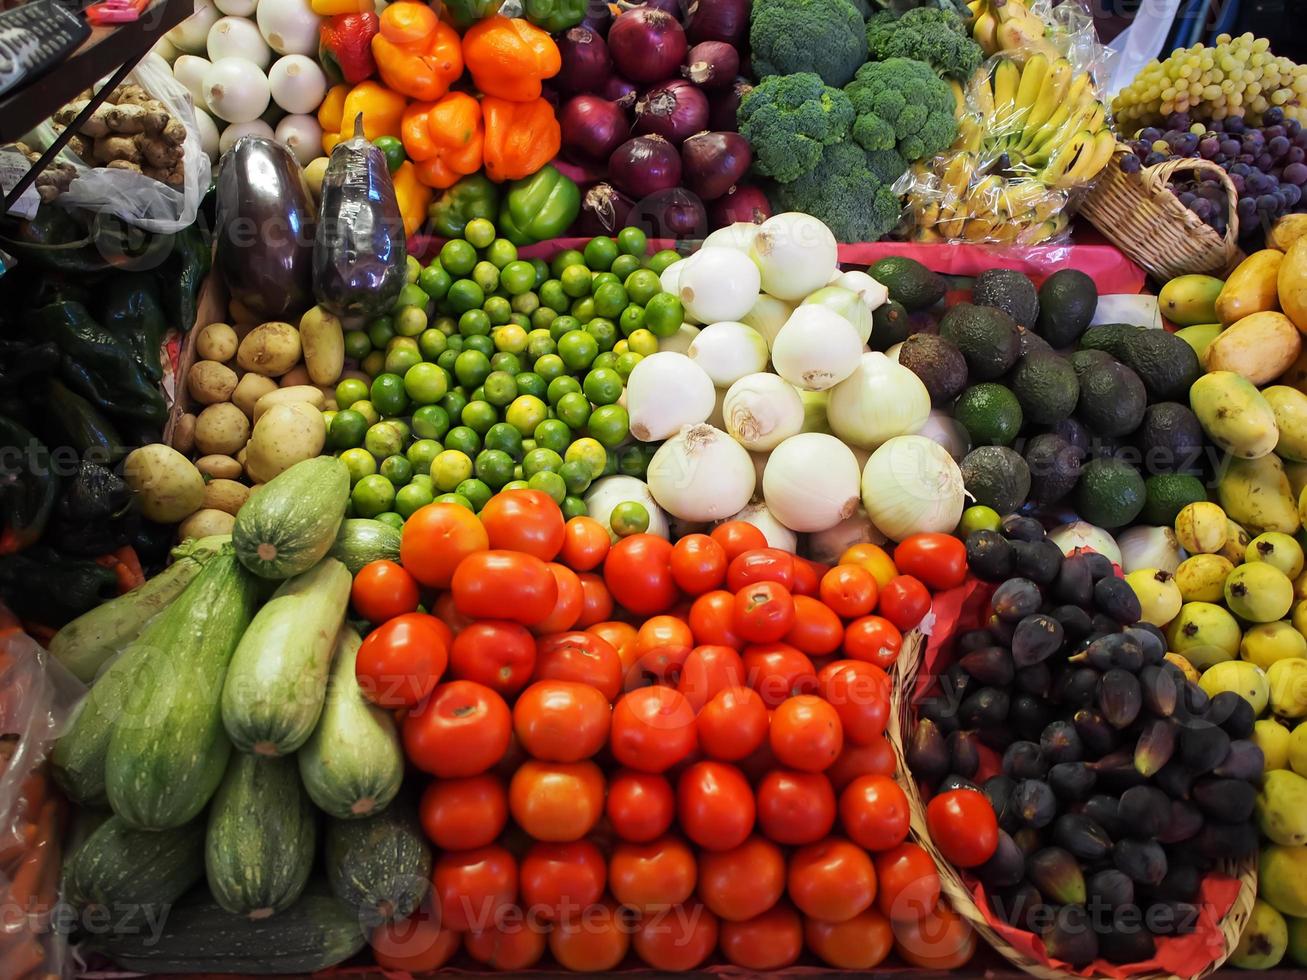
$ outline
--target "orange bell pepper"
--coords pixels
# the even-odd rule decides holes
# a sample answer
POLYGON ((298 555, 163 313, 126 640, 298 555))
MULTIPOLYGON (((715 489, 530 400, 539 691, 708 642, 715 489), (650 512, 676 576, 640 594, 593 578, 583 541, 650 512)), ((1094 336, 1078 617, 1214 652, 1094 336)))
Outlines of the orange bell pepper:
POLYGON ((552 107, 542 97, 529 102, 517 102, 486 96, 481 105, 485 128, 484 161, 487 176, 497 182, 523 178, 538 171, 558 154, 561 144, 561 129, 552 107))
POLYGON ((411 236, 424 224, 427 218, 427 210, 435 192, 419 180, 416 166, 411 160, 407 160, 391 175, 397 201, 403 220, 406 237, 411 236))
POLYGON ((385 135, 399 137, 402 117, 407 101, 403 96, 374 81, 365 81, 351 88, 345 85, 334 86, 328 93, 318 111, 318 120, 323 129, 323 153, 329 155, 336 144, 353 135, 355 117, 362 112, 365 136, 369 141, 385 135))
POLYGON ((407 155, 416 165, 417 179, 428 186, 442 189, 453 185, 460 178, 481 168, 484 139, 481 105, 472 96, 461 92, 452 92, 438 101, 412 103, 405 112, 402 124, 402 137, 407 155))
POLYGON ((557 74, 561 67, 561 57, 557 46, 548 33, 519 18, 511 19, 498 15, 479 21, 464 34, 462 55, 477 87, 484 95, 517 102, 527 102, 539 98, 542 90, 541 81, 557 74))
POLYGON ((463 56, 457 31, 449 24, 441 21, 430 7, 414 0, 399 0, 387 7, 380 16, 379 33, 371 39, 372 51, 382 81, 392 90, 422 101, 432 102, 442 97, 463 72, 463 56))
POLYGON ((310 0, 310 9, 319 16, 331 16, 349 13, 371 12, 375 10, 375 0, 310 0))

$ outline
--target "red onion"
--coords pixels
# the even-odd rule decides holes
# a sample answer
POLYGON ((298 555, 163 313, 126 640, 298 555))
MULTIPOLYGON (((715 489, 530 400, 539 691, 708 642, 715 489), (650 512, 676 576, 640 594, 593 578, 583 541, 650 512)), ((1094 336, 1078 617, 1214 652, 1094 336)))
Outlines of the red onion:
POLYGON ((674 77, 685 58, 687 47, 684 31, 674 16, 660 10, 642 7, 619 14, 609 32, 608 42, 612 58, 619 72, 626 77, 638 82, 655 82, 674 77))
POLYGON ((678 145, 691 135, 704 130, 708 122, 709 104, 705 94, 691 83, 680 79, 675 79, 650 88, 636 104, 634 133, 651 133, 659 135, 678 145))
POLYGON ((751 147, 747 139, 737 133, 729 132, 705 132, 689 137, 681 147, 684 183, 703 200, 712 201, 724 195, 745 176, 752 161, 751 147))
POLYGON ((581 22, 581 26, 587 27, 602 37, 606 37, 613 20, 613 14, 606 3, 587 4, 587 11, 581 22))
POLYGON ((691 48, 687 57, 687 63, 682 69, 682 75, 691 82, 705 89, 717 89, 731 84, 738 75, 740 61, 738 52, 730 43, 719 41, 706 41, 698 44, 691 48))
POLYGON ((642 198, 658 191, 674 187, 680 183, 682 167, 676 148, 663 137, 656 135, 641 135, 626 141, 614 151, 608 162, 609 178, 617 188, 636 198, 642 198))
POLYGON ((728 88, 714 92, 714 96, 711 102, 708 124, 715 131, 738 131, 737 115, 740 102, 748 92, 752 90, 753 85, 748 79, 740 77, 728 88))
POLYGON ((658 10, 669 14, 679 21, 683 21, 688 11, 687 4, 688 0, 640 0, 636 2, 632 0, 619 0, 617 5, 620 11, 634 10, 643 8, 653 10, 658 10))
POLYGON ((695 43, 711 40, 717 40, 737 44, 745 38, 749 24, 750 0, 693 0, 689 9, 687 28, 690 40, 695 43))
POLYGON ((704 205, 696 195, 681 187, 675 187, 649 195, 638 201, 627 217, 627 223, 643 229, 650 238, 668 237, 675 238, 703 238, 709 229, 704 205))
POLYGON ((611 75, 605 83, 600 93, 605 99, 618 104, 624 109, 628 110, 633 107, 638 95, 638 88, 633 83, 618 75, 611 75))
POLYGON ((558 38, 557 44, 561 56, 562 66, 554 81, 559 90, 568 94, 584 92, 600 92, 612 73, 612 63, 607 44, 599 34, 584 26, 575 26, 558 38))
POLYGON ((565 105, 559 118, 563 155, 577 163, 602 166, 616 148, 628 138, 630 129, 628 119, 621 107, 596 95, 584 94, 575 96, 565 105))
POLYGON ((635 204, 631 199, 607 183, 600 182, 593 185, 584 194, 577 224, 572 227, 577 235, 614 235, 629 223, 629 215, 635 204))
POLYGON ((758 187, 749 185, 737 185, 723 196, 712 202, 711 209, 712 227, 716 229, 740 222, 761 223, 774 214, 766 196, 758 187))

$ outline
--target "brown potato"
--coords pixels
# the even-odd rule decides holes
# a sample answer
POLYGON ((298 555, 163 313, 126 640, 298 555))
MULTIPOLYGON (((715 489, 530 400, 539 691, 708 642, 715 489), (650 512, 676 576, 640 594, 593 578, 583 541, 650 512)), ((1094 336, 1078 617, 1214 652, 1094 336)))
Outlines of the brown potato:
POLYGON ((255 327, 240 343, 237 354, 237 362, 244 370, 270 377, 279 377, 294 368, 301 358, 301 343, 298 331, 292 324, 278 321, 270 321, 255 327))
POLYGON ((195 447, 204 455, 217 454, 230 455, 244 447, 250 437, 250 421, 238 407, 231 403, 222 403, 209 406, 197 417, 195 447))
POLYGON ((192 365, 187 376, 187 387, 193 399, 204 406, 230 401, 238 382, 236 374, 232 369, 215 360, 200 360, 192 365))
POLYGON ((227 323, 215 322, 201 328, 196 341, 196 352, 203 359, 224 362, 231 360, 236 354, 239 342, 235 330, 227 323))

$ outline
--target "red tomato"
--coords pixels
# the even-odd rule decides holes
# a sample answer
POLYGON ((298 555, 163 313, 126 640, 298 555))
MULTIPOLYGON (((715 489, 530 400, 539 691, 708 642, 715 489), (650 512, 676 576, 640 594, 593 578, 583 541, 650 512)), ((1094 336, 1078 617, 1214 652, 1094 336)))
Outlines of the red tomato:
POLYGON ((811 695, 802 695, 786 699, 774 710, 769 731, 769 742, 774 756, 781 765, 807 772, 821 772, 834 762, 842 748, 843 734, 839 716, 834 707, 818 697, 811 695))
POLYGON ((599 636, 609 643, 618 654, 624 669, 634 660, 633 654, 637 632, 636 627, 629 623, 620 621, 608 620, 586 627, 585 631, 599 636))
POLYGON ((459 613, 454 604, 453 596, 448 592, 441 592, 437 597, 434 604, 433 611, 450 636, 447 646, 452 644, 452 637, 476 620, 459 613))
POLYGON ((677 686, 696 712, 701 711, 706 703, 723 690, 742 687, 744 683, 744 667, 739 655, 733 647, 718 645, 702 645, 694 648, 687 657, 681 670, 677 686))
POLYGON ((976 933, 947 904, 940 902, 925 916, 913 919, 896 920, 892 923, 895 939, 895 948, 901 958, 912 965, 924 969, 939 971, 955 970, 963 966, 971 959, 976 947, 976 933))
POLYGON ((830 567, 796 556, 794 563, 794 580, 791 590, 795 596, 801 595, 811 598, 818 597, 821 578, 830 567))
POLYGON ((591 757, 604 746, 609 731, 610 705, 602 693, 592 686, 572 681, 545 680, 533 683, 520 694, 513 708, 514 731, 524 750, 536 759, 560 762, 574 762, 591 757))
POLYGON ((647 620, 638 630, 633 650, 628 655, 634 658, 627 670, 625 682, 628 689, 649 684, 677 684, 682 668, 693 646, 693 637, 687 622, 672 615, 658 615, 647 620))
POLYGON ((838 838, 829 838, 800 848, 790 858, 786 890, 791 901, 807 916, 829 922, 847 921, 870 907, 876 895, 876 875, 871 859, 863 849, 848 841, 838 838))
POLYGON ((747 641, 753 643, 771 643, 779 640, 793 627, 795 620, 795 604, 788 589, 776 582, 764 581, 747 584, 737 592, 735 598, 735 630, 747 641))
POLYGON ((606 814, 614 833, 622 840, 637 843, 648 842, 666 833, 674 820, 676 804, 674 793, 668 780, 662 775, 620 769, 610 780, 606 805, 606 814))
POLYGON ((836 799, 828 779, 822 774, 777 769, 767 773, 757 785, 757 810, 760 827, 766 836, 777 843, 798 845, 812 843, 825 837, 834 825, 836 814, 836 799))
POLYGON ((775 707, 790 696, 815 693, 818 687, 815 670, 811 661, 806 655, 788 644, 782 642, 751 646, 745 649, 743 659, 746 681, 751 688, 758 692, 769 707, 775 707))
POLYGON ((488 845, 496 840, 507 823, 508 801, 503 783, 493 775, 484 774, 465 778, 435 780, 428 785, 421 798, 419 816, 426 835, 441 850, 466 850, 488 845))
POLYGON ((931 608, 931 596, 922 582, 910 575, 899 575, 882 588, 879 601, 879 607, 882 614, 902 632, 914 628, 931 608))
POLYGON ((893 922, 917 920, 929 913, 939 901, 940 884, 936 867, 932 858, 919 844, 905 842, 889 850, 876 854, 874 860, 878 885, 877 908, 893 922))
POLYGON ((409 613, 390 620, 368 634, 357 652, 355 665, 356 679, 364 695, 374 703, 387 708, 397 708, 415 705, 431 692, 448 666, 448 654, 444 632, 433 617, 422 613, 409 613))
POLYGON ((598 766, 589 761, 565 763, 530 760, 522 763, 513 776, 509 788, 509 808, 515 823, 527 834, 537 840, 560 842, 579 840, 592 830, 602 814, 604 803, 604 778, 598 766))
POLYGON ((530 489, 504 490, 492 496, 479 513, 480 520, 485 527, 492 549, 522 552, 546 562, 552 561, 563 547, 566 535, 564 522, 560 508, 549 495, 542 491, 530 489))
POLYGON ((643 912, 685 902, 693 895, 696 879, 696 862, 693 852, 679 837, 664 836, 647 843, 620 842, 613 846, 608 867, 609 888, 614 898, 621 904, 643 912))
POLYGON ((574 625, 579 629, 587 629, 591 626, 610 619, 614 608, 613 599, 602 577, 597 573, 585 572, 578 576, 582 590, 582 612, 574 625))
POLYGON ((763 532, 756 526, 743 521, 734 520, 724 522, 712 530, 710 537, 723 547, 728 563, 746 552, 766 548, 768 543, 763 532))
POLYGON ((407 715, 403 724, 403 739, 406 755, 419 769, 443 778, 451 778, 478 775, 495 765, 507 749, 511 732, 511 715, 502 697, 486 686, 470 681, 455 680, 438 686, 425 701, 407 715))
POLYGON ((992 806, 986 796, 973 790, 958 789, 937 795, 928 803, 926 814, 928 830, 943 856, 957 866, 967 868, 979 866, 993 856, 998 844, 998 825, 992 806))
POLYGON ((824 667, 818 675, 819 690, 823 699, 834 707, 842 724, 845 741, 857 745, 868 745, 883 737, 889 714, 890 683, 888 677, 879 667, 857 660, 837 660, 824 667))
POLYGON ((629 948, 633 916, 626 910, 621 910, 611 903, 605 902, 584 908, 575 918, 562 920, 549 932, 548 942, 551 953, 560 966, 567 970, 596 973, 611 971, 625 958, 629 948))
POLYGON ((933 589, 942 590, 957 587, 966 579, 967 569, 966 547, 963 541, 951 534, 937 533, 922 533, 907 536, 894 551, 894 562, 900 572, 917 578, 933 589))
POLYGON ((745 921, 761 914, 780 900, 785 888, 786 868, 784 855, 776 844, 755 834, 733 849, 725 851, 705 851, 700 854, 698 874, 698 891, 700 899, 718 916, 727 921, 745 921))
POLYGON ((371 562, 363 567, 354 578, 351 590, 351 602, 354 608, 362 617, 376 625, 417 609, 419 598, 418 586, 413 577, 396 562, 382 559, 371 562))
POLYGON ((527 626, 534 626, 546 620, 553 611, 558 599, 558 589, 554 576, 545 562, 529 555, 510 551, 482 551, 469 556, 461 562, 453 577, 451 588, 457 610, 464 615, 479 619, 507 618, 527 626))
POLYGON ((496 922, 499 916, 515 902, 517 893, 517 865, 511 853, 497 844, 465 851, 450 851, 439 855, 432 872, 432 894, 439 907, 443 926, 458 932, 487 928, 496 922))
POLYGON ((892 776, 896 770, 896 761, 888 739, 881 737, 864 746, 855 745, 847 738, 839 759, 825 772, 836 791, 843 791, 853 780, 864 775, 883 775, 892 776))
POLYGON ((600 900, 604 892, 607 875, 606 861, 600 849, 587 839, 571 842, 533 842, 521 861, 519 882, 522 904, 530 914, 551 921, 568 918, 600 900))
POLYGON ((784 636, 784 640, 810 656, 825 656, 839 649, 844 635, 844 626, 839 617, 821 601, 804 595, 793 596, 795 620, 791 628, 784 636))
POLYGON ((498 971, 519 971, 531 968, 543 955, 547 942, 547 931, 535 924, 527 921, 519 908, 513 907, 504 911, 500 923, 481 930, 468 932, 465 938, 465 948, 471 958, 498 971))
POLYGON ((890 775, 866 775, 853 780, 841 793, 839 805, 841 822, 846 834, 858 845, 872 852, 885 851, 897 846, 905 840, 910 828, 910 808, 905 794, 890 775))
POLYGON ((623 538, 612 547, 604 565, 604 580, 614 600, 624 608, 637 615, 648 616, 663 612, 671 607, 679 596, 670 566, 672 545, 664 539, 647 533, 642 533, 623 538))
POLYGON ((875 607, 879 593, 879 587, 874 576, 861 565, 853 564, 841 564, 832 568, 822 577, 819 594, 822 601, 842 618, 851 619, 870 614, 875 607))
POLYGON ((700 710, 696 722, 698 741, 703 752, 711 758, 732 762, 745 759, 763 745, 768 735, 769 718, 766 705, 759 694, 749 688, 735 687, 720 691, 700 710))
POLYGON ((573 631, 539 639, 536 646, 536 665, 533 679, 574 681, 595 687, 610 703, 618 697, 622 688, 622 665, 616 651, 605 639, 595 633, 573 631))
POLYGON ((718 923, 716 917, 702 905, 695 903, 650 912, 641 917, 640 924, 633 937, 633 945, 637 956, 649 966, 657 970, 672 972, 684 972, 697 968, 714 952, 718 939, 718 923))
POLYGON ((689 615, 689 624, 696 639, 700 644, 723 645, 739 649, 744 646, 744 641, 734 628, 735 598, 733 594, 724 590, 716 590, 699 596, 692 604, 689 615))
POLYGON ((788 589, 793 585, 795 560, 793 554, 777 549, 767 547, 749 551, 732 559, 728 567, 726 588, 736 594, 748 584, 766 581, 777 582, 788 589))
POLYGON ((673 548, 670 561, 672 578, 683 593, 696 596, 720 587, 725 579, 728 560, 726 551, 719 542, 705 534, 690 534, 680 539, 673 548))
POLYGON ((690 840, 705 850, 717 851, 734 849, 747 839, 755 824, 755 803, 751 787, 739 769, 726 763, 702 760, 689 766, 681 773, 677 786, 678 816, 680 827, 690 840))
POLYGON ((870 663, 884 670, 888 670, 898 656, 902 643, 902 635, 899 629, 889 620, 877 615, 867 615, 849 623, 845 631, 844 652, 849 658, 870 663))
POLYGON ((584 590, 578 575, 570 569, 558 563, 547 563, 547 567, 553 576, 557 589, 557 601, 551 613, 543 620, 532 627, 532 631, 538 635, 546 635, 572 629, 581 617, 584 609, 584 590))
POLYGON ((870 908, 843 923, 834 923, 813 919, 806 919, 804 937, 808 948, 828 965, 839 969, 869 971, 883 962, 893 948, 894 936, 889 920, 874 908, 870 908))
POLYGON ((489 549, 489 539, 485 528, 477 516, 464 507, 450 503, 433 503, 420 508, 405 521, 401 534, 400 560, 407 572, 423 585, 441 589, 448 588, 456 569, 466 556, 489 549))
POLYGON ((530 631, 517 623, 484 619, 470 625, 455 638, 450 655, 450 670, 454 677, 483 684, 508 698, 522 689, 530 679, 536 662, 536 642, 530 631))
POLYGON ((791 965, 798 959, 803 947, 803 929, 801 917, 788 903, 781 902, 756 917, 740 922, 722 921, 719 926, 719 942, 723 956, 733 965, 752 971, 768 971, 779 970, 791 965))
POLYGON ((369 942, 374 957, 378 965, 388 969, 418 974, 438 970, 459 950, 463 935, 441 926, 440 915, 433 915, 425 902, 420 910, 407 918, 393 920, 379 925, 372 931, 369 942))
POLYGON ((628 691, 614 706, 611 725, 610 749, 614 759, 624 766, 646 772, 662 772, 689 756, 696 747, 695 714, 686 697, 672 688, 657 686, 628 691))
POLYGON ((587 516, 577 516, 566 522, 564 542, 560 556, 563 563, 576 572, 591 571, 602 563, 610 548, 611 540, 607 531, 601 523, 587 516))
POLYGON ((849 547, 840 557, 839 564, 854 564, 860 566, 873 575, 879 588, 883 589, 886 584, 899 573, 888 553, 879 546, 868 543, 861 543, 849 547))

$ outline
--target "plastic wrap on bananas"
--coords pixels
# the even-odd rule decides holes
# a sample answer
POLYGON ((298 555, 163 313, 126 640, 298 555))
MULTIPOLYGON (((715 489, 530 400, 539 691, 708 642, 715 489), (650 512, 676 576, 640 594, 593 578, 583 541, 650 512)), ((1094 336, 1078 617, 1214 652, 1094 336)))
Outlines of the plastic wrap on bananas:
POLYGON ((1051 60, 1061 56, 1067 57, 1078 70, 1088 71, 1106 80, 1104 50, 1098 40, 1091 10, 1083 0, 968 0, 972 36, 987 56, 1002 54, 1022 65, 1031 55, 1042 54, 1051 60))

